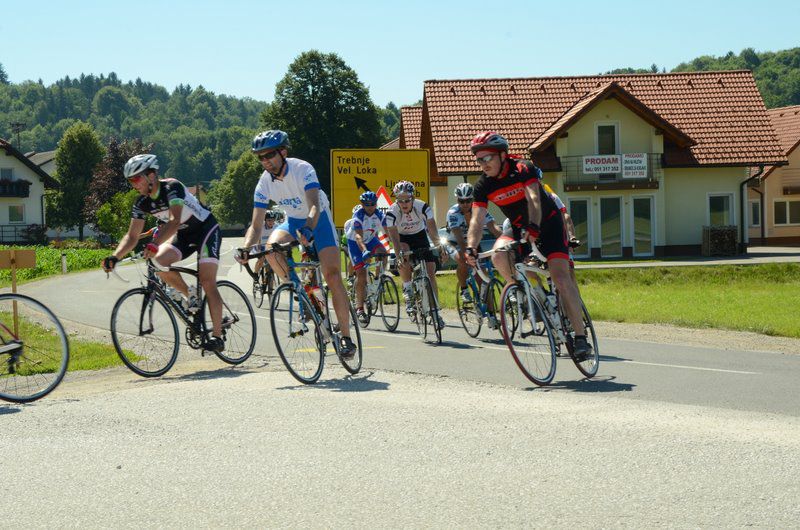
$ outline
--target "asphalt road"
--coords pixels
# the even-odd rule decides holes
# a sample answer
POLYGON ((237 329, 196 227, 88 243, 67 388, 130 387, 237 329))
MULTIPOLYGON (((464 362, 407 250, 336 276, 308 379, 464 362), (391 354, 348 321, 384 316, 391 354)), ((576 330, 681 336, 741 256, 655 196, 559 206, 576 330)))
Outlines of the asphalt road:
MULTIPOLYGON (((163 378, 145 381, 122 368, 70 374, 51 396, 28 406, 0 405, 0 479, 12 486, 0 501, 2 526, 183 527, 297 526, 308 527, 442 526, 476 527, 519 526, 551 527, 734 526, 796 527, 800 516, 800 399, 793 378, 800 373, 800 356, 770 353, 691 347, 622 340, 601 336, 601 369, 596 381, 582 381, 570 360, 560 360, 554 385, 544 389, 531 386, 518 371, 502 344, 485 331, 483 341, 469 340, 450 313, 443 346, 424 345, 405 322, 397 335, 378 331, 375 324, 365 331, 365 368, 350 379, 330 356, 320 384, 303 387, 288 375, 274 353, 269 333, 261 331, 256 355, 242 367, 231 368, 182 347, 179 363, 163 378)), ((110 311, 116 296, 131 287, 96 271, 25 285, 23 291, 49 304, 73 334, 106 338, 110 311)), ((237 267, 224 267, 224 277, 244 280, 237 267)), ((262 309, 258 324, 268 322, 262 309)))

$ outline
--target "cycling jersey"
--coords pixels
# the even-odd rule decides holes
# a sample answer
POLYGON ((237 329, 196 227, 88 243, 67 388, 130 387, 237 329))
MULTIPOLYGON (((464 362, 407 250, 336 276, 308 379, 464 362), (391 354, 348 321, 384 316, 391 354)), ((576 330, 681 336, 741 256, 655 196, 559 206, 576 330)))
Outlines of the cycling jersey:
POLYGON ((386 219, 381 211, 376 209, 373 215, 368 215, 363 207, 357 211, 349 221, 345 223, 345 232, 347 239, 355 241, 356 237, 356 230, 362 230, 362 239, 365 244, 377 236, 379 231, 383 230, 386 226, 386 219))
POLYGON ((525 187, 532 184, 540 187, 540 203, 542 214, 542 223, 553 216, 558 210, 553 200, 543 189, 541 185, 541 170, 530 161, 509 159, 509 163, 503 170, 506 176, 498 177, 490 177, 483 173, 474 187, 474 205, 486 208, 489 201, 498 205, 514 227, 520 228, 529 224, 527 199, 525 191, 525 187))
POLYGON ((300 219, 307 218, 309 210, 305 194, 306 190, 315 188, 319 189, 319 203, 322 210, 329 210, 329 202, 326 194, 321 189, 315 170, 308 162, 294 158, 286 158, 286 173, 282 180, 275 179, 267 170, 263 172, 256 186, 254 196, 254 207, 267 209, 269 201, 277 203, 286 213, 289 218, 300 219))
MULTIPOLYGON (((461 212, 459 205, 455 204, 447 211, 447 224, 446 229, 448 233, 448 242, 456 243, 455 237, 452 233, 452 228, 460 228, 464 237, 466 237, 468 226, 465 215, 461 212)), ((493 217, 487 210, 482 229, 486 228, 490 222, 495 222, 493 217)))
POLYGON ((262 230, 261 241, 262 244, 265 244, 268 240, 269 237, 272 233, 277 227, 278 225, 274 224, 272 228, 269 228, 265 225, 262 230))
POLYGON ((410 235, 425 231, 427 228, 427 219, 433 219, 433 212, 429 205, 423 201, 418 199, 414 199, 412 209, 407 213, 403 213, 400 208, 400 204, 396 202, 390 207, 385 216, 386 226, 396 226, 400 235, 410 235))
POLYGON ((550 195, 554 202, 558 210, 562 212, 562 213, 566 213, 566 208, 564 204, 558 196, 552 189, 548 184, 544 184, 544 188, 546 192, 550 195))

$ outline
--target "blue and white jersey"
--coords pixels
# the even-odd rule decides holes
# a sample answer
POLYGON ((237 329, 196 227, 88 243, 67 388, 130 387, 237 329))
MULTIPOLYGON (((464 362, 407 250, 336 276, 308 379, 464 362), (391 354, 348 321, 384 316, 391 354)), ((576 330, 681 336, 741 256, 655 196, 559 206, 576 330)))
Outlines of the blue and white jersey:
POLYGON ((435 218, 433 212, 429 205, 420 199, 414 199, 412 209, 407 213, 403 213, 398 202, 395 202, 388 210, 386 214, 386 226, 396 226, 400 235, 413 235, 425 231, 427 227, 427 220, 435 218))
POLYGON ((349 221, 345 223, 345 233, 348 240, 355 240, 356 230, 362 230, 362 237, 365 244, 377 237, 379 232, 385 229, 386 225, 386 220, 382 212, 376 209, 372 216, 367 214, 365 209, 362 208, 357 211, 349 221))
MULTIPOLYGON (((453 228, 459 228, 462 230, 462 234, 466 237, 468 229, 468 224, 464 215, 461 211, 458 204, 454 204, 447 212, 447 224, 446 229, 449 235, 448 239, 454 241, 456 240, 451 234, 453 228)), ((482 228, 486 228, 489 223, 494 221, 493 216, 487 211, 484 219, 484 223, 482 228)))
POLYGON ((268 228, 265 224, 262 230, 261 241, 262 244, 265 244, 268 240, 270 236, 275 229, 279 225, 275 224, 274 224, 272 228, 268 228))
POLYGON ((329 210, 329 202, 327 196, 321 189, 315 170, 308 162, 294 158, 286 158, 286 173, 283 180, 274 179, 269 172, 264 171, 257 184, 254 195, 254 207, 267 209, 269 201, 274 201, 279 207, 285 211, 288 217, 298 219, 304 219, 308 216, 309 206, 306 202, 305 191, 314 188, 320 189, 319 194, 320 206, 322 210, 329 210))

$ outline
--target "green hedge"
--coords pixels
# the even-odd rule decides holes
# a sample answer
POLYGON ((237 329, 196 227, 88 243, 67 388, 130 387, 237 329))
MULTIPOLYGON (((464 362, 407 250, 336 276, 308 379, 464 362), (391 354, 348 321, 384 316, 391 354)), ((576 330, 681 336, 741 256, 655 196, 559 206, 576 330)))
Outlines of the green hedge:
MULTIPOLYGON (((58 274, 61 274, 61 253, 66 254, 67 271, 71 272, 95 268, 100 268, 102 259, 112 252, 108 249, 87 249, 69 248, 59 249, 46 246, 16 246, 0 245, 0 249, 34 249, 36 253, 36 267, 29 269, 17 269, 17 282, 24 282, 58 274)), ((0 270, 0 286, 5 287, 11 284, 11 270, 0 270)))

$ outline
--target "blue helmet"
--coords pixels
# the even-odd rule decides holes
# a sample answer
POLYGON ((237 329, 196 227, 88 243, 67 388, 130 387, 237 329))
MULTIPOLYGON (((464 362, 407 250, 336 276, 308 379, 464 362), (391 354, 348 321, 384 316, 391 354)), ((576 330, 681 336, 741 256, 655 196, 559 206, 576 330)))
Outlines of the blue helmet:
POLYGON ((268 149, 275 149, 281 147, 289 148, 290 144, 288 134, 279 130, 268 130, 257 135, 252 142, 252 151, 256 152, 268 149))
POLYGON ((360 202, 365 203, 363 202, 372 203, 377 203, 377 196, 374 192, 370 191, 365 191, 367 192, 362 193, 359 198, 360 202))

